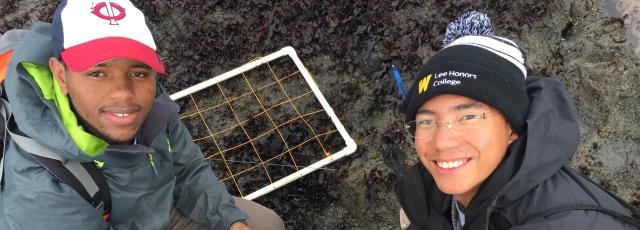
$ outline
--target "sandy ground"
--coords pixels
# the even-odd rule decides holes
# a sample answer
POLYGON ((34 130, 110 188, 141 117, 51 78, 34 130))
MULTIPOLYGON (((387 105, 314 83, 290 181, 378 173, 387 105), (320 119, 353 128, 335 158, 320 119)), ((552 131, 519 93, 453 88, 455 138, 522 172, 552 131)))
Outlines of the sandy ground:
MULTIPOLYGON (((174 92, 287 45, 293 45, 300 53, 303 61, 314 75, 316 81, 359 146, 355 154, 330 166, 332 170, 320 170, 257 200, 282 214, 290 229, 398 229, 398 204, 392 192, 392 184, 404 168, 417 162, 411 141, 401 131, 400 98, 390 78, 382 74, 386 65, 390 63, 399 65, 407 86, 414 80, 417 68, 439 48, 446 23, 469 9, 484 9, 491 16, 498 34, 512 38, 527 52, 530 74, 556 77, 566 84, 577 106, 581 121, 581 146, 570 164, 634 205, 640 206, 640 70, 640 60, 632 50, 637 49, 638 3, 631 1, 610 1, 620 14, 606 10, 598 1, 566 0, 554 1, 440 1, 428 0, 390 1, 323 1, 309 0, 298 3, 283 1, 233 2, 200 0, 188 3, 161 1, 136 1, 150 17, 161 54, 170 72, 163 81, 169 91, 174 92)), ((15 27, 28 27, 35 19, 49 21, 56 3, 42 0, 0 0, 0 33, 15 27)))

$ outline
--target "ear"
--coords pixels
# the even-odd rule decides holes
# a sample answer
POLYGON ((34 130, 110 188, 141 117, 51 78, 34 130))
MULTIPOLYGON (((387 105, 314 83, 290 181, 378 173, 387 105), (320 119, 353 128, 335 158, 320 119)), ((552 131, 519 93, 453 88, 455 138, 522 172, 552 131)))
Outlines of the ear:
POLYGON ((49 67, 52 73, 60 88, 61 93, 64 95, 68 95, 68 89, 66 79, 66 69, 63 63, 59 61, 56 57, 51 57, 49 61, 49 67))
POLYGON ((509 135, 509 139, 508 144, 510 144, 514 142, 519 136, 517 133, 513 132, 513 130, 511 130, 509 135))

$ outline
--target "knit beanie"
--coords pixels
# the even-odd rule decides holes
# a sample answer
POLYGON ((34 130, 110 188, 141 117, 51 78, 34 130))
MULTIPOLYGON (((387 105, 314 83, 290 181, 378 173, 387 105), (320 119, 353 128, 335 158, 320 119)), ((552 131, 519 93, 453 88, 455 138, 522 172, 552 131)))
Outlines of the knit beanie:
POLYGON ((416 79, 403 103, 405 110, 405 121, 411 121, 415 119, 417 109, 433 97, 444 94, 455 94, 471 98, 492 106, 500 112, 510 124, 516 133, 521 134, 526 130, 525 124, 529 102, 525 85, 527 73, 524 63, 524 56, 516 44, 511 40, 493 35, 490 19, 484 13, 470 12, 463 15, 457 20, 449 24, 447 30, 444 41, 444 48, 437 53, 421 68, 419 78, 416 79))

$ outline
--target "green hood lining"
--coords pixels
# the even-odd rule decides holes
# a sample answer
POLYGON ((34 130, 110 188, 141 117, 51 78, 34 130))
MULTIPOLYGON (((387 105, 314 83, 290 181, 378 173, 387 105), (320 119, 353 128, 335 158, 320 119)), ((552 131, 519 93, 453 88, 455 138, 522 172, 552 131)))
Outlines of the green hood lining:
POLYGON ((31 75, 39 87, 43 94, 44 99, 53 101, 58 109, 58 112, 63 123, 71 138, 82 152, 91 157, 95 157, 101 153, 107 148, 109 144, 103 140, 85 131, 83 127, 78 124, 78 120, 71 108, 68 96, 62 94, 59 85, 54 79, 52 74, 48 67, 42 65, 29 62, 21 62, 22 67, 31 75))

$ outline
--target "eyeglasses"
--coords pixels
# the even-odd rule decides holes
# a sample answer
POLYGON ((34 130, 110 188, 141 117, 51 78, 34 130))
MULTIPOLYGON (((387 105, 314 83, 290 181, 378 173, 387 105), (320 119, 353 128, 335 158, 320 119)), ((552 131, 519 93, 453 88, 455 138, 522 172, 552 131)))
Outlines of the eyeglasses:
POLYGON ((438 121, 430 118, 416 120, 405 123, 404 127, 408 134, 413 138, 419 139, 432 137, 435 133, 439 124, 443 124, 452 131, 457 134, 461 134, 474 131, 478 128, 481 121, 487 119, 492 115, 486 113, 482 113, 476 114, 471 113, 469 114, 465 114, 460 116, 452 122, 447 120, 438 121))

